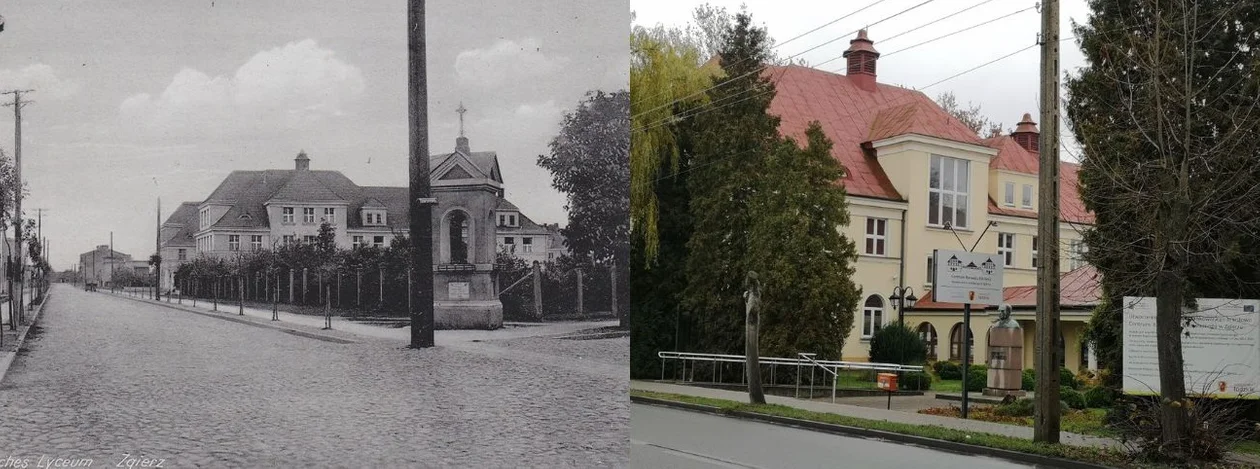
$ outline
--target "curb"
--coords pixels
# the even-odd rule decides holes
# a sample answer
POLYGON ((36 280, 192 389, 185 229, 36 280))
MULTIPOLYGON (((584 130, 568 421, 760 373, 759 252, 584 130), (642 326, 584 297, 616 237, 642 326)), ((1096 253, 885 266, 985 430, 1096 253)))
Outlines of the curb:
POLYGON ((198 310, 174 304, 168 304, 162 302, 107 293, 114 297, 167 308, 186 312, 256 327, 275 330, 297 336, 339 344, 349 344, 358 343, 357 341, 299 330, 295 328, 256 322, 248 319, 242 319, 238 316, 198 310))
POLYGON ((631 395, 631 402, 641 404, 675 408, 718 416, 737 418, 834 434, 884 440, 942 450, 958 454, 987 456, 1015 462, 1031 464, 1041 467, 1069 469, 1108 469, 1112 467, 1078 461, 955 442, 892 432, 796 419, 742 411, 724 411, 715 407, 631 395))
POLYGON ((0 358, 0 384, 3 384, 4 379, 13 362, 15 361, 17 354, 21 351, 28 333, 37 323, 44 309, 53 295, 52 296, 50 287, 38 309, 31 318, 27 328, 20 333, 16 340, 16 346, 12 352, 6 352, 3 358, 0 358))

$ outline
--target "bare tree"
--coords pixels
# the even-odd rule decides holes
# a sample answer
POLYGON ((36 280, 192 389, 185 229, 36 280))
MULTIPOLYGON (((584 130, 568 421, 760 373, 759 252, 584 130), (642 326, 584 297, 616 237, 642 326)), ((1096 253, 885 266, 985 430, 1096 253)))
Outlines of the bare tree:
POLYGON ((980 106, 969 103, 964 107, 958 103, 956 98, 952 92, 943 92, 938 96, 936 101, 943 109, 956 118, 978 135, 982 137, 991 137, 1003 134, 1003 127, 1001 122, 993 122, 983 115, 980 106))

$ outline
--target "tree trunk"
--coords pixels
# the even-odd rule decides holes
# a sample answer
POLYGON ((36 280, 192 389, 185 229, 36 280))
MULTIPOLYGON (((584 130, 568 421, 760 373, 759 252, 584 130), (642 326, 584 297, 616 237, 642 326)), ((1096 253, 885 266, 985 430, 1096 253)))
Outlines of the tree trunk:
POLYGON ((759 327, 759 312, 754 312, 748 316, 746 327, 746 370, 748 381, 748 390, 751 404, 766 404, 762 387, 762 383, 759 365, 759 349, 758 345, 759 327))

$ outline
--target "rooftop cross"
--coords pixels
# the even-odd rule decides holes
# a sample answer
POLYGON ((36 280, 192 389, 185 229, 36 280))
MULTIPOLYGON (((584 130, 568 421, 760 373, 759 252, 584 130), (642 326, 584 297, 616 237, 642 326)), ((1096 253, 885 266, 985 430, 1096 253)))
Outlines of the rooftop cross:
POLYGON ((464 115, 468 110, 463 106, 461 101, 459 106, 456 111, 459 115, 460 123, 460 128, 459 137, 465 137, 464 126, 464 115))

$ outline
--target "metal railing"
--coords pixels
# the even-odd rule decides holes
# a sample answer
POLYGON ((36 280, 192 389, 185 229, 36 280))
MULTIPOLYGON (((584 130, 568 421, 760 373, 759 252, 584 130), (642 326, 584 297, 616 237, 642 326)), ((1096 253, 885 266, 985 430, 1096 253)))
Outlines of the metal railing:
MULTIPOLYGON (((810 371, 810 397, 813 397, 814 371, 819 368, 832 376, 832 402, 834 402, 838 385, 838 374, 840 370, 861 370, 896 373, 907 372, 923 372, 923 366, 865 362, 856 362, 814 359, 816 353, 798 353, 798 358, 772 357, 758 357, 759 365, 771 367, 771 383, 775 382, 774 375, 778 365, 792 366, 796 368, 796 380, 795 395, 798 399, 802 375, 801 366, 808 366, 810 371)), ((713 365, 716 382, 722 382, 720 363, 733 363, 746 364, 746 356, 738 355, 661 351, 657 355, 662 361, 662 381, 665 380, 665 364, 667 360, 676 360, 682 362, 681 375, 685 380, 688 363, 691 363, 693 374, 697 363, 709 363, 713 365)), ((747 373, 741 373, 741 384, 746 384, 747 373)))

